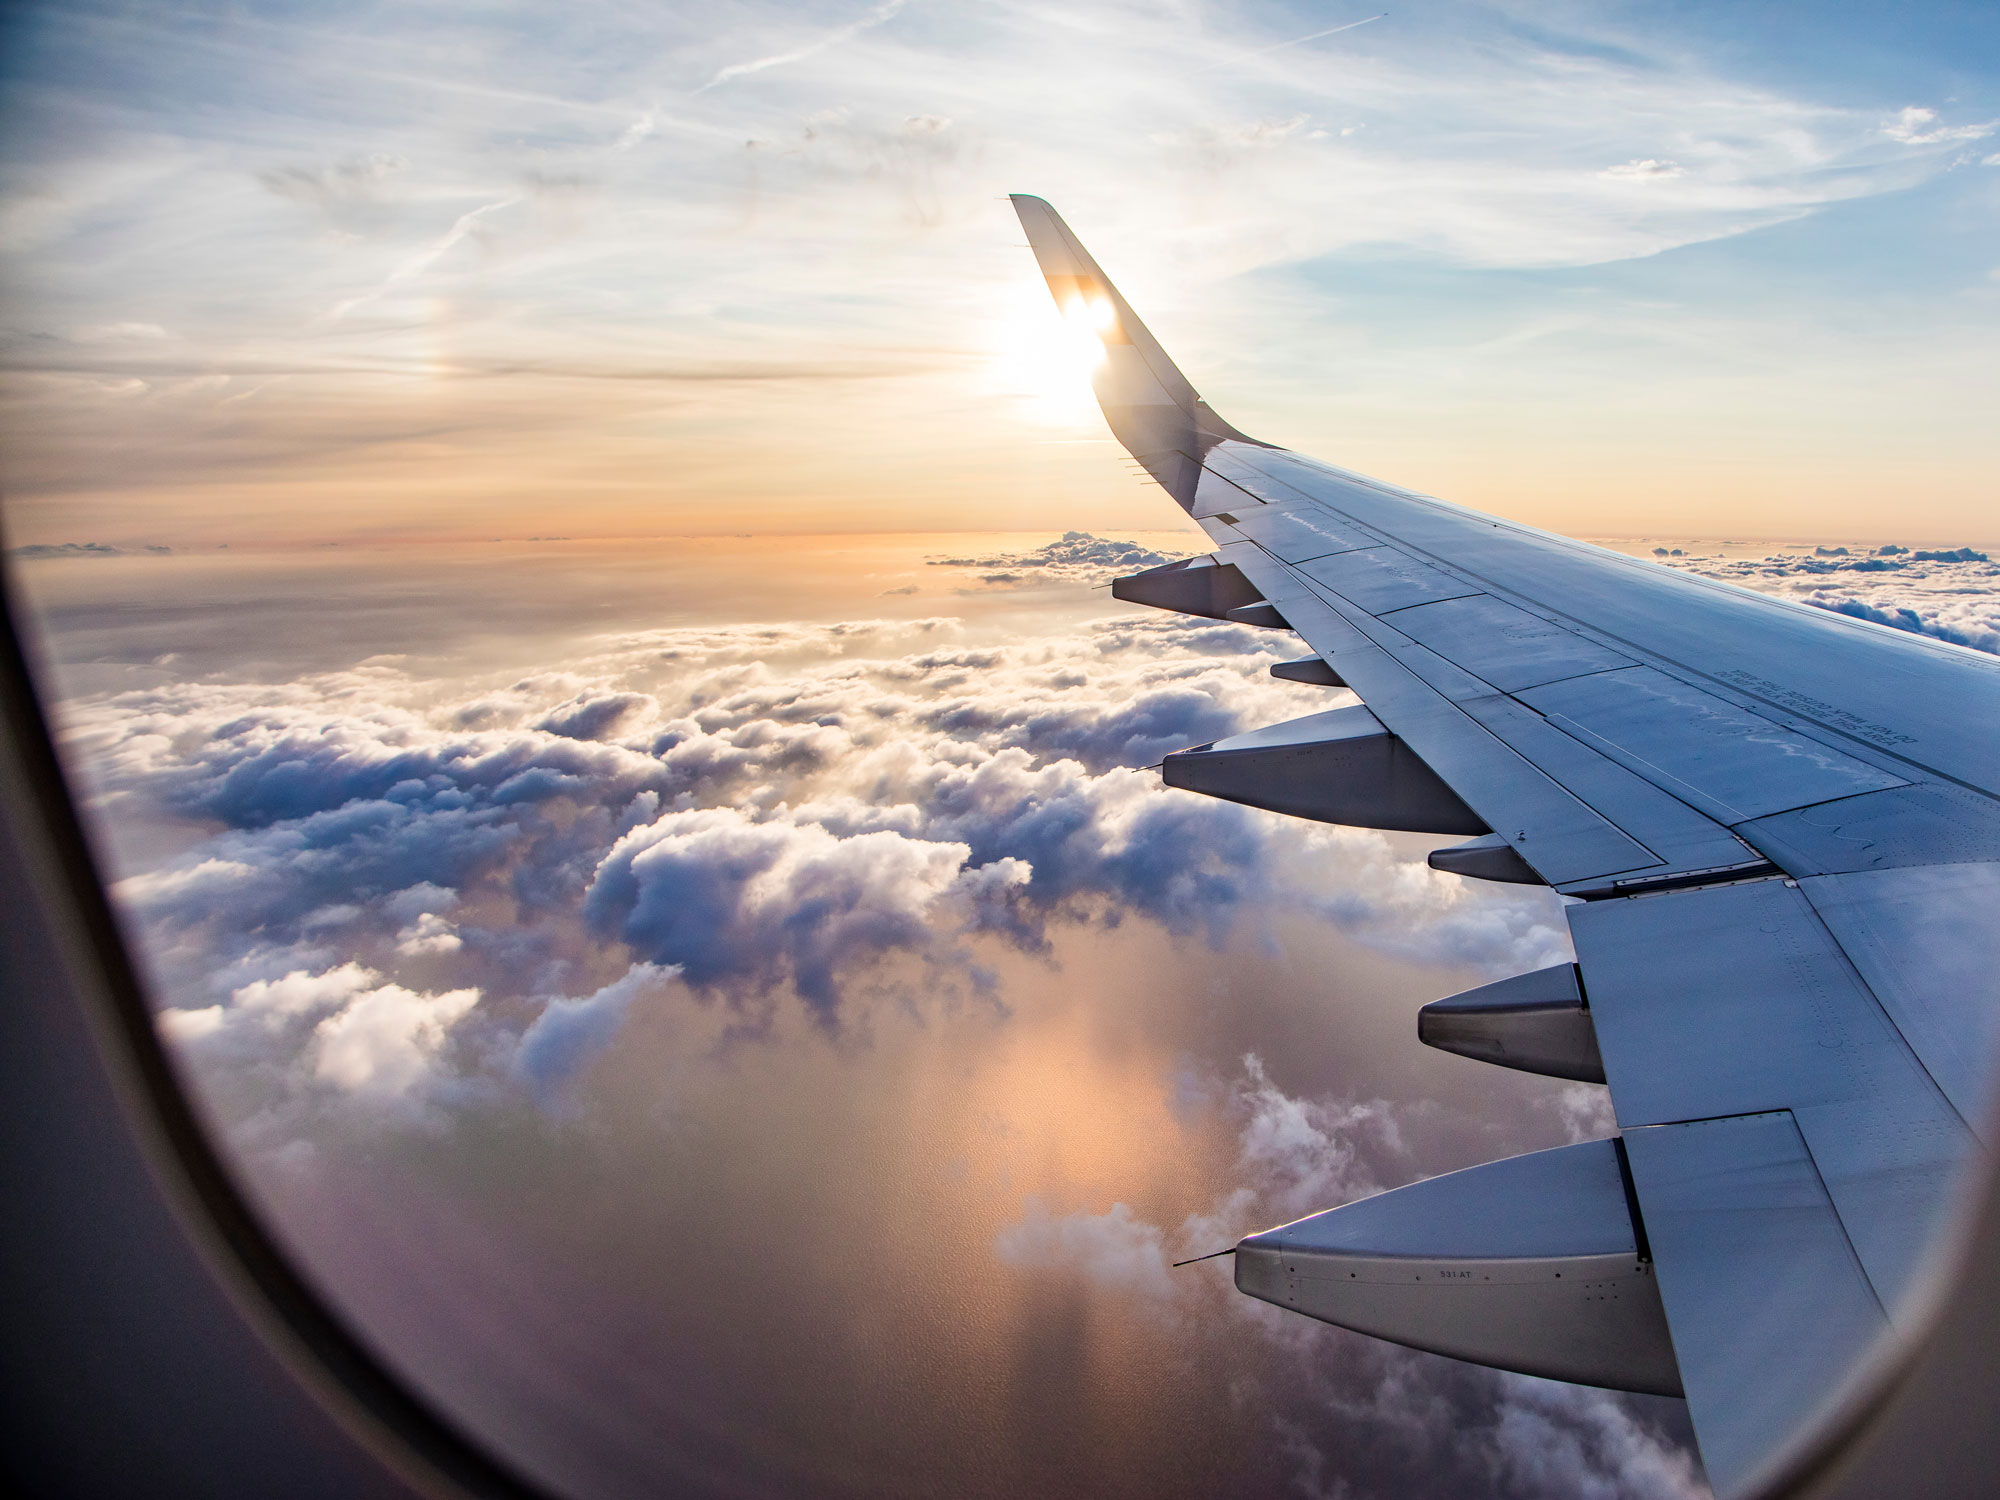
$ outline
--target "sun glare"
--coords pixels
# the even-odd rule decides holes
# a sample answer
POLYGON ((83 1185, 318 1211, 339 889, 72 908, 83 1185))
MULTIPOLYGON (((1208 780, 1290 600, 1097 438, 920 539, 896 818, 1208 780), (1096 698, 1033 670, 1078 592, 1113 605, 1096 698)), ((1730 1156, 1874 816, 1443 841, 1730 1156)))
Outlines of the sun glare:
POLYGON ((1074 328, 1089 335, 1093 341, 1100 340, 1103 334, 1113 327, 1115 320, 1115 310, 1105 297, 1086 298, 1073 293, 1064 303, 1062 309, 1063 318, 1074 328))
POLYGON ((1094 428, 1099 418, 1090 379, 1106 355, 1099 333, 1116 314, 1105 300, 1074 297, 1059 311, 1041 284, 1029 283, 1010 293, 1008 307, 989 326, 991 384, 997 392, 1020 399, 1033 421, 1050 426, 1094 428))

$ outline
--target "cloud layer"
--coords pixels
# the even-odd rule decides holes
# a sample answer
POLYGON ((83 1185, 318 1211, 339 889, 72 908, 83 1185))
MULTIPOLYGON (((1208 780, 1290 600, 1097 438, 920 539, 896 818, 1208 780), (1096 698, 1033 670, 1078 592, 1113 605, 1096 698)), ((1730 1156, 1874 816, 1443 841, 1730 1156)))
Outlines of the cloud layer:
POLYGON ((1212 1267, 1168 1267, 1256 1228, 1459 1164, 1608 1129, 1600 1089, 1550 1087, 1422 1051, 1367 969, 1412 973, 1419 997, 1565 957, 1559 910, 1546 892, 1469 884, 1425 869, 1415 841, 1307 824, 1162 789, 1150 766, 1172 748, 1325 707, 1329 694, 1267 677, 1289 644, 1250 628, 1147 614, 1043 625, 1047 592, 978 586, 988 566, 1083 582, 1153 558, 1144 548, 1073 534, 1042 548, 952 554, 940 574, 970 580, 986 616, 630 630, 567 648, 562 670, 468 676, 383 657, 270 684, 224 671, 71 701, 61 716, 101 817, 168 831, 119 883, 165 1002, 162 1020, 252 1173, 362 1320, 493 1431, 588 1494, 656 1489, 664 1452, 799 1450, 819 1476, 917 1439, 939 1483, 953 1488, 991 1443, 1036 1457, 999 1491, 1054 1493, 1194 1433, 1198 1476, 1388 1496, 1432 1484, 1504 1495, 1693 1494, 1684 1427, 1668 1408, 1522 1383, 1308 1325, 1236 1296, 1212 1267), (1155 1368, 1130 1390, 1078 1367, 1118 1347, 1180 1352, 1198 1375, 1155 1368), (822 1391, 853 1386, 898 1407, 825 1425, 822 1391), (1118 1442, 1084 1451, 1095 1419, 1059 1418, 1045 1404, 1104 1402, 1118 1442), (650 1383, 713 1392, 716 1413, 656 1412, 650 1383), (631 1390, 582 1400, 614 1349, 631 1390), (1003 1394, 966 1395, 993 1358, 1013 1361, 1003 1394), (579 1453, 617 1467, 618 1484, 577 1481, 579 1453), (759 1363, 793 1346, 810 1351, 781 1373, 759 1363), (692 1282, 662 1266, 719 1266, 692 1282), (465 1369, 467 1347, 507 1352, 465 1369), (752 1333, 778 1316, 796 1338, 752 1333))
POLYGON ((1309 825, 1164 790, 1148 767, 1170 750, 1321 706, 1321 696, 1268 680, 1269 635, 1195 620, 1116 619, 1072 635, 990 645, 955 644, 948 621, 657 632, 608 641, 575 670, 463 689, 377 663, 279 686, 189 682, 73 706, 72 728, 109 817, 178 817, 212 829, 169 864, 129 876, 119 892, 143 921, 174 1006, 169 1024, 196 1047, 262 1046, 271 1065, 356 1094, 418 1096, 429 1073, 487 1087, 518 1075, 543 1086, 609 1040, 634 989, 667 976, 756 1025, 783 994, 835 1029, 889 961, 912 960, 960 988, 983 947, 1046 952, 1052 924, 1146 919, 1217 944, 1273 911, 1312 913, 1382 947, 1504 972, 1561 956, 1560 924, 1545 897, 1479 890, 1398 859, 1381 835, 1309 825), (323 986, 324 1001, 273 1007, 271 986, 323 986), (522 1058, 496 1073, 492 1062, 518 1042, 522 1058), (313 1010, 312 1028, 269 1025, 313 1010))
MULTIPOLYGON (((71 702, 63 716, 105 817, 178 829, 170 854, 130 870, 121 885, 168 1003, 162 1021, 264 1179, 304 1182, 303 1214, 342 1161, 429 1151, 425 1191, 461 1191, 492 1131, 534 1156, 573 1136, 625 1154, 650 1141, 680 1173, 712 1158, 690 1146, 735 1107, 772 1132, 731 1148, 746 1227, 828 1212, 809 1186, 772 1180, 801 1127, 784 1113, 805 1058, 825 1059, 811 1131, 934 1079, 873 1052, 897 1037, 985 1034, 990 1053, 1047 994, 1082 985, 1073 1010, 1098 1028, 1126 1024, 1065 967, 1089 940, 1122 945, 1141 928, 1219 984, 1312 931, 1436 971, 1504 975, 1564 957, 1559 915, 1546 896, 1441 878, 1383 836, 1303 824, 1164 790, 1146 767, 1175 747, 1325 706, 1326 694, 1271 681, 1262 668, 1286 648, 1265 631, 1148 615, 1020 631, 939 618, 642 630, 588 640, 560 670, 463 678, 385 658, 272 685, 216 674, 71 702), (612 1123, 606 1101, 633 1071, 659 1124, 612 1123)), ((1234 1295, 1215 1267, 1170 1267, 1257 1228, 1498 1153, 1610 1130, 1601 1089, 1536 1085, 1510 1105, 1465 1071, 1431 1094, 1409 1082, 1407 1016, 1371 1051, 1349 996, 1312 1026, 1337 1025, 1354 1056, 1308 1064, 1278 1047, 1268 1008, 1339 976, 1274 970, 1220 1006, 1266 1017, 1251 1043, 1192 1038, 1216 1003, 1148 979, 1162 1009, 1128 1024, 1187 1053, 1117 1098, 1151 1136, 1215 1158, 1198 1179, 1165 1193, 1129 1160, 1080 1185, 1061 1171, 990 1181, 975 1195, 992 1215, 938 1230, 973 1280, 1033 1323, 1080 1299, 1109 1336, 1184 1345, 1234 1381, 1228 1433, 1256 1436, 1301 1491, 1681 1496, 1700 1492, 1674 1408, 1471 1370, 1308 1326, 1234 1295)), ((1691 543, 1663 560, 1976 644, 1996 571, 1974 548, 1808 548, 1720 558, 1691 543)), ((987 572, 1083 583, 1158 556, 1134 545, 1074 533, 1041 548, 979 550, 933 559, 983 607, 1028 619, 1045 597, 987 572)), ((906 1132, 937 1128, 929 1107, 887 1138, 821 1168, 836 1196, 908 1193, 906 1132)), ((1051 1152, 1106 1135, 1090 1104, 1025 1079, 993 1096, 1016 1130, 1050 1089, 1051 1152)), ((593 1257, 628 1232, 586 1199, 593 1257)), ((847 1241, 889 1255, 873 1226, 848 1225, 847 1241)), ((376 1277, 388 1251, 368 1240, 354 1254, 376 1277)), ((1052 1354, 1027 1359, 1023 1381, 1050 1380, 1052 1354)), ((445 1279, 473 1274, 460 1234, 445 1279)), ((1078 1086, 1116 1087, 1101 1058, 1078 1086)), ((560 1235, 522 1222, 505 1241, 560 1235)), ((595 1368, 595 1344, 558 1368, 595 1368)))
POLYGON ((1990 653, 2000 652, 2000 567, 1973 546, 1916 550, 1892 543, 1875 549, 1817 547, 1811 551, 1773 551, 1761 557, 1698 556, 1665 558, 1672 565, 1835 612, 1990 653))

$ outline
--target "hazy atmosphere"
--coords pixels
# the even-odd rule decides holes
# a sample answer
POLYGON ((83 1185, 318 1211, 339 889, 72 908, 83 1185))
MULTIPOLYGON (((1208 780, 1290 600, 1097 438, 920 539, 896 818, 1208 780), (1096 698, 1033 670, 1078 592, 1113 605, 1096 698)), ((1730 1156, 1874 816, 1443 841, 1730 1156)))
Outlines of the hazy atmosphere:
POLYGON ((1682 1405, 1491 1372, 1313 1324, 1234 1293, 1226 1262, 1170 1268, 1263 1226, 1464 1165, 1611 1132, 1604 1090, 1481 1066, 1416 1044, 1418 1004, 1569 956, 1558 896, 1431 873, 1427 838, 1316 826, 1164 789, 1152 767, 1172 749, 1353 700, 1267 676, 1295 638, 1118 605, 1108 580, 1204 545, 1107 437, 1003 195, 1049 197, 1218 410, 1256 436, 1640 556, 1984 651, 2000 650, 1994 339, 2000 312, 2000 24, 1985 7, 1424 5, 1385 16, 1285 7, 883 4, 868 7, 19 7, 9 13, 0 238, 5 526, 67 749, 177 1055, 249 1186, 348 1317, 432 1397, 532 1475, 575 1495, 1705 1496, 1682 1405))
POLYGON ((12 419, 4 477, 18 540, 176 546, 273 540, 1161 525, 1155 498, 1129 482, 1049 334, 1059 326, 1003 195, 1038 192, 1063 212, 1218 410, 1255 436, 1560 529, 1874 536, 1890 513, 1903 540, 1962 540, 1991 514, 2000 212, 2000 23, 1989 6, 1422 4, 1376 19, 1314 7, 903 3, 674 7, 584 2, 560 7, 23 5, 10 11, 0 243, 12 419))

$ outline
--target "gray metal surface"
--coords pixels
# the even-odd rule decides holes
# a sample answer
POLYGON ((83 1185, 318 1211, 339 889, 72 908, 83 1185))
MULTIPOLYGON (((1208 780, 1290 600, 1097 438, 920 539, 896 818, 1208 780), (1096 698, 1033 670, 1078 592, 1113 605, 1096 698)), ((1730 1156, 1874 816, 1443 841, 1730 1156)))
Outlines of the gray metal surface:
POLYGON ((1848 872, 1925 865, 2000 862, 2000 803, 1946 783, 1934 782, 1865 794, 1763 818, 1739 827, 1738 833, 1795 875, 1848 872))
POLYGON ((1206 618, 1227 619, 1232 610, 1259 602, 1262 596, 1236 567, 1208 555, 1170 563, 1112 580, 1112 595, 1119 600, 1206 618))
POLYGON ((1314 656, 1306 658, 1275 663, 1268 669, 1271 677, 1311 685, 1331 687, 1347 687, 1346 683, 1324 658, 1314 656))
POLYGON ((1240 487, 1219 475, 1204 469, 1198 473, 1193 502, 1189 508, 1192 516, 1197 520, 1221 514, 1244 513, 1260 511, 1264 503, 1240 487))
POLYGON ((2000 862, 1908 867, 1803 880, 1799 887, 1936 1083, 1967 1123, 1981 1129, 1996 1109, 1993 1059, 2000 1050, 2000 862))
POLYGON ((1545 880, 1568 893, 1610 888, 1616 877, 1670 878, 1679 873, 1760 864, 1759 855, 1721 825, 1624 766, 1550 725, 1540 713, 1501 694, 1344 600, 1315 593, 1312 582, 1252 545, 1225 543, 1220 549, 1267 597, 1280 598, 1288 621, 1383 718, 1509 840, 1545 880))
POLYGON ((1326 711, 1168 755, 1161 766, 1166 785, 1278 812, 1337 824, 1415 832, 1480 833, 1486 827, 1446 784, 1362 706, 1326 711))
POLYGON ((1649 667, 1633 667, 1544 685, 1514 695, 1558 725, 1721 822, 1732 824, 1757 816, 1905 784, 1903 779, 1732 705, 1709 693, 1649 667))
POLYGON ((1397 489, 1279 450, 1225 442, 1209 455, 1215 463, 1281 499, 1318 498, 1342 519, 1377 530, 1418 558, 1450 565, 1481 581, 1487 591, 1560 616, 1603 644, 1739 693, 1780 718, 1790 717, 1871 746, 1987 793, 2000 793, 2000 659, 1708 580, 1397 489))
POLYGON ((1497 981, 1426 1005, 1418 1013, 1418 1037, 1424 1044, 1480 1061, 1556 1077, 1601 1084, 1607 1081, 1592 1018, 1578 982, 1576 965, 1566 963, 1497 981))
POLYGON ((1759 1468, 1779 1456, 1789 1436, 1805 1426, 1888 1327, 1791 1116, 1778 1113, 1629 1130, 1623 1135, 1690 1410, 1711 1484, 1720 1500, 1732 1500, 1754 1489, 1759 1468))
POLYGON ((1650 1267, 1640 1255, 1614 1143, 1601 1140, 1496 1162, 1415 1184, 1248 1237, 1236 1247, 1236 1285, 1250 1295, 1377 1337, 1526 1373, 1663 1394, 1680 1393, 1672 1349, 1650 1267))
POLYGON ((1319 507, 1308 504, 1263 508, 1255 513, 1243 513, 1235 523, 1238 531, 1287 563, 1301 563, 1336 553, 1378 546, 1381 539, 1358 526, 1337 520, 1319 507))
MULTIPOLYGON (((1465 714, 1656 857, 1657 868, 1625 872, 1630 879, 1665 880, 1684 873, 1747 868, 1763 863, 1761 857, 1730 830, 1614 760, 1556 727, 1534 710, 1509 697, 1495 695, 1462 704, 1465 714)), ((1566 894, 1592 894, 1613 888, 1609 881, 1554 881, 1566 894)))
MULTIPOLYGON (((1509 839, 1543 878, 1555 885, 1662 867, 1659 857, 1520 756, 1346 621, 1323 598, 1288 596, 1281 605, 1293 629, 1303 636, 1403 739, 1495 829, 1509 839)), ((1286 589, 1278 564, 1245 558, 1244 568, 1260 588, 1286 589)), ((1658 797, 1657 791, 1606 761, 1609 770, 1658 797)), ((1730 839, 1739 856, 1750 853, 1730 839)))
POLYGON ((1575 632, 1486 594, 1477 594, 1394 611, 1390 621, 1397 630, 1507 693, 1566 678, 1634 665, 1630 658, 1590 641, 1575 632))
POLYGON ((1288 623, 1277 606, 1265 601, 1255 603, 1237 606, 1227 611, 1225 618, 1232 622, 1260 628, 1289 629, 1288 623))
POLYGON ((1477 587, 1416 560, 1400 549, 1379 546, 1362 550, 1338 553, 1300 565, 1300 572, 1370 612, 1379 613, 1425 602, 1477 593, 1477 587))
POLYGON ((1520 884, 1546 884, 1515 848, 1499 835, 1491 834, 1462 843, 1431 851, 1427 858, 1428 866, 1435 870, 1493 882, 1520 884))
POLYGON ((1900 1308, 1949 1209, 1958 1173, 1974 1149, 1974 1139, 1798 889, 1781 880, 1572 906, 1569 920, 1620 1127, 1790 1109, 1875 1290, 1892 1313, 1900 1308))

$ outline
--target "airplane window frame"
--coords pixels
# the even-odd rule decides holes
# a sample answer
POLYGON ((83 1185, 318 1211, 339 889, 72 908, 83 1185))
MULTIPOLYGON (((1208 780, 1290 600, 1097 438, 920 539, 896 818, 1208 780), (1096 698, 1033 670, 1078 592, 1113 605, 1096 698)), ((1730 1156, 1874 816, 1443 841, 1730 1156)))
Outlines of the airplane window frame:
MULTIPOLYGON (((162 1457, 182 1473, 131 1473, 129 1481, 167 1488, 206 1479, 211 1493, 240 1493, 243 1465, 271 1463, 270 1432, 296 1435, 299 1463, 335 1466, 333 1492, 510 1500, 554 1500, 455 1426, 365 1344, 301 1273, 240 1189, 186 1092, 161 1037, 80 816, 45 713, 21 599, 8 567, 0 569, 0 897, 8 914, 0 959, 0 1046, 40 1095, 21 1099, 5 1149, 4 1180, 28 1192, 9 1229, 6 1259, 43 1293, 35 1309, 5 1319, 7 1406, 22 1420, 35 1365, 52 1357, 35 1339, 79 1335, 99 1347, 64 1351, 89 1374, 60 1397, 89 1416, 61 1431, 13 1419, 0 1470, 29 1494, 93 1492, 162 1457), (121 1297, 165 1294, 210 1321, 234 1314, 243 1326, 232 1346, 245 1378, 225 1395, 241 1405, 180 1436, 124 1459, 80 1451, 93 1434, 115 1448, 174 1372, 175 1353, 148 1346, 143 1326, 104 1330, 121 1297), (78 1280, 59 1277, 94 1233, 102 1304, 72 1307, 78 1280), (155 1232, 112 1244, 105 1211, 155 1232), (68 1126, 82 1113, 97 1127, 95 1156, 68 1126), (232 1434, 243 1440, 235 1453, 196 1450, 232 1434), (126 1159, 106 1165, 102 1151, 108 1130, 126 1159), (74 1187, 59 1193, 34 1193, 67 1172, 74 1187), (103 1253, 116 1257, 116 1277, 102 1275, 103 1253)), ((272 1492, 289 1491, 283 1476, 264 1470, 272 1492)))

